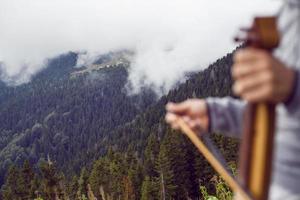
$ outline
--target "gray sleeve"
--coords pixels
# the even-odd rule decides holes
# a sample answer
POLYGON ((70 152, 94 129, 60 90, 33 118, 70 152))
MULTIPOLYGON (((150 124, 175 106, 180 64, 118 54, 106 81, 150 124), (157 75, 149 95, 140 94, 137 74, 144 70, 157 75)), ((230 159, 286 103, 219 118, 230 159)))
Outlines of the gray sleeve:
POLYGON ((206 101, 208 106, 210 122, 210 131, 215 132, 220 132, 227 136, 240 137, 242 129, 243 113, 245 109, 246 105, 247 104, 243 101, 230 97, 226 97, 224 98, 207 98, 206 101))
POLYGON ((299 113, 300 107, 300 76, 300 72, 299 70, 295 70, 296 74, 296 76, 293 91, 287 102, 285 104, 286 108, 290 114, 292 114, 299 113))

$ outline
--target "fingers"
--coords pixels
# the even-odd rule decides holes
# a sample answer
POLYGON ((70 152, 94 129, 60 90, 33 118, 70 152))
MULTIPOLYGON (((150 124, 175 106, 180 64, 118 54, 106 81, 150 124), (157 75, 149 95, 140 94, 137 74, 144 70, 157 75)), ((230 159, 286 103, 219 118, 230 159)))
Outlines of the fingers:
POLYGON ((238 79, 243 78, 247 76, 254 75, 262 71, 266 70, 266 68, 268 68, 263 61, 260 60, 258 61, 247 63, 235 63, 232 68, 232 75, 234 79, 238 79))
POLYGON ((197 119, 193 119, 195 120, 185 120, 189 127, 193 130, 197 132, 201 133, 205 131, 204 124, 202 121, 203 120, 197 119))
POLYGON ((166 122, 170 124, 172 128, 177 130, 178 128, 179 130, 179 126, 177 122, 177 121, 179 117, 175 114, 171 113, 167 113, 165 117, 166 122))
POLYGON ((274 87, 276 81, 274 67, 275 63, 274 59, 271 54, 263 50, 256 49, 252 48, 248 48, 239 51, 235 54, 234 59, 235 63, 232 68, 232 75, 235 80, 233 87, 233 91, 235 94, 240 96, 244 99, 252 102, 265 101, 271 98, 274 87))
POLYGON ((207 130, 208 128, 208 123, 207 106, 205 101, 200 99, 190 99, 180 103, 168 103, 166 107, 167 111, 166 117, 165 118, 166 122, 170 124, 172 128, 177 130, 180 129, 178 121, 178 119, 182 119, 191 129, 197 132, 204 132, 201 130, 207 130))
POLYGON ((189 127, 189 128, 198 133, 200 133, 207 132, 208 126, 208 120, 205 118, 199 118, 193 119, 188 116, 179 116, 173 113, 167 113, 165 118, 166 122, 170 124, 173 129, 178 130, 180 129, 179 122, 178 124, 178 119, 182 119, 189 127))
POLYGON ((262 50, 255 49, 249 48, 250 49, 241 50, 237 52, 234 56, 234 64, 232 68, 232 75, 235 79, 242 78, 246 76, 252 75, 259 72, 267 69, 272 66, 272 61, 271 63, 272 58, 271 55, 266 52, 262 50))
POLYGON ((233 58, 235 63, 251 62, 256 60, 260 60, 261 59, 269 56, 269 53, 266 51, 261 49, 253 48, 246 48, 238 51, 234 54, 234 58, 233 58))
POLYGON ((180 119, 180 118, 191 128, 195 127, 195 125, 193 121, 190 117, 186 116, 179 116, 175 114, 171 113, 167 113, 165 118, 166 122, 170 124, 173 129, 178 130, 180 128, 178 123, 178 119, 180 119))
POLYGON ((273 78, 272 74, 271 74, 267 72, 260 72, 262 73, 257 73, 255 77, 253 76, 248 76, 237 80, 234 85, 233 87, 233 91, 235 94, 240 96, 243 97, 248 93, 254 91, 256 91, 262 87, 263 87, 266 85, 272 85, 273 81, 275 81, 273 78))
POLYGON ((201 99, 189 99, 185 101, 180 103, 168 103, 166 106, 166 110, 169 112, 174 113, 178 115, 187 115, 192 118, 203 116, 207 115, 207 106, 205 100, 201 99))
POLYGON ((264 87, 259 87, 255 90, 252 90, 248 92, 243 95, 243 99, 247 100, 247 101, 255 103, 256 102, 260 102, 273 101, 272 96, 273 90, 272 92, 272 87, 268 86, 262 86, 264 87))
POLYGON ((184 114, 185 113, 189 110, 190 106, 190 104, 189 100, 187 100, 185 101, 180 103, 176 103, 176 104, 171 102, 166 105, 166 110, 169 112, 180 114, 184 114))

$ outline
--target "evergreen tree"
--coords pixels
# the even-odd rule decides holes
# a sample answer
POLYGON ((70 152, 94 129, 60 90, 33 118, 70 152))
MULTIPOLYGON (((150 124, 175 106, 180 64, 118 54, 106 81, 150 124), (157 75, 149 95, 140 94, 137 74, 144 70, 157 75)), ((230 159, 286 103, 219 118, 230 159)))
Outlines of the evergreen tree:
POLYGON ((19 169, 15 166, 11 166, 8 172, 7 176, 6 181, 2 188, 2 194, 3 200, 13 200, 11 199, 17 200, 21 200, 20 194, 18 190, 19 189, 18 187, 20 175, 20 173, 19 169))
POLYGON ((100 187, 102 186, 104 191, 107 192, 109 191, 109 186, 108 186, 111 180, 110 180, 109 164, 107 159, 103 158, 100 159, 95 161, 89 178, 89 182, 92 190, 96 196, 96 197, 100 198, 101 194, 100 193, 100 187))
POLYGON ((88 182, 89 176, 88 172, 85 167, 81 170, 80 177, 78 183, 78 190, 77 194, 79 199, 81 200, 83 198, 88 196, 88 182))
POLYGON ((161 166, 163 166, 162 171, 164 173, 160 173, 160 177, 161 181, 163 178, 166 180, 172 177, 172 184, 177 188, 175 192, 176 199, 189 199, 187 198, 195 199, 199 197, 199 187, 197 177, 195 173, 194 166, 194 162, 195 162, 193 154, 193 147, 182 134, 173 131, 167 128, 166 134, 163 140, 160 148, 159 157, 159 161, 161 166))
POLYGON ((48 158, 48 162, 44 162, 40 164, 40 169, 42 176, 42 196, 47 199, 51 200, 56 198, 58 195, 58 191, 60 184, 61 179, 62 179, 57 170, 54 164, 48 158))
POLYGON ((154 185, 152 181, 151 181, 149 176, 146 176, 142 184, 141 193, 141 200, 152 200, 156 199, 157 195, 155 191, 154 185))
POLYGON ((21 170, 21 183, 20 185, 22 193, 22 199, 25 200, 32 200, 35 196, 35 191, 38 189, 36 183, 35 185, 36 178, 35 180, 35 175, 31 166, 28 160, 26 160, 23 165, 22 169, 21 170))
POLYGON ((77 176, 73 176, 71 180, 68 185, 67 192, 69 196, 70 200, 77 200, 77 192, 79 188, 78 178, 77 176))
POLYGON ((199 197, 199 186, 195 172, 194 167, 194 156, 192 152, 193 146, 182 134, 168 129, 165 137, 163 143, 165 143, 167 151, 167 154, 172 164, 172 169, 174 173, 175 178, 175 182, 178 187, 176 191, 176 197, 179 199, 189 199, 187 198, 195 199, 199 197))
POLYGON ((141 197, 140 191, 141 193, 141 187, 144 175, 143 171, 143 167, 142 167, 140 162, 141 162, 133 152, 127 152, 126 157, 126 162, 127 168, 125 172, 125 174, 128 173, 124 176, 127 176, 132 185, 132 187, 134 195, 135 198, 131 198, 134 199, 139 199, 140 195, 141 197))
POLYGON ((126 167, 126 165, 123 157, 122 154, 115 152, 108 154, 109 163, 110 179, 110 184, 109 192, 112 196, 115 200, 115 198, 118 199, 122 197, 122 194, 124 190, 124 186, 122 184, 123 176, 124 178, 125 174, 126 168, 124 168, 124 163, 126 167))
POLYGON ((168 157, 166 148, 165 143, 163 143, 160 148, 160 153, 159 151, 158 159, 156 165, 157 174, 159 175, 156 179, 156 185, 158 193, 159 199, 165 200, 168 199, 174 199, 176 196, 176 191, 177 187, 175 182, 174 173, 172 169, 172 164, 168 157))
POLYGON ((153 177, 157 176, 155 169, 155 162, 159 153, 159 142, 157 138, 154 134, 150 134, 147 141, 147 146, 145 150, 145 158, 144 165, 145 171, 148 176, 153 177))

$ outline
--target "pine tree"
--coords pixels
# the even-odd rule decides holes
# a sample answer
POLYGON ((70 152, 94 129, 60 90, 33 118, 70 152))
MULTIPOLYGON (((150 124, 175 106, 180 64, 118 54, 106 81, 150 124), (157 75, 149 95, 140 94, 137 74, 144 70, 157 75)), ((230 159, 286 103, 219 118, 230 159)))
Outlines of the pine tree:
POLYGON ((77 193, 79 186, 78 182, 78 178, 77 176, 73 176, 69 184, 68 183, 67 192, 69 196, 70 200, 77 200, 77 193))
POLYGON ((118 199, 122 197, 123 189, 124 188, 122 184, 123 177, 125 176, 126 169, 126 165, 124 160, 124 156, 120 153, 114 152, 109 158, 109 172, 110 184, 109 191, 108 191, 112 196, 115 200, 115 198, 118 199))
POLYGON ((194 170, 194 157, 192 151, 193 151, 192 146, 183 135, 173 131, 167 128, 167 132, 162 142, 159 155, 159 159, 162 166, 166 165, 165 166, 166 169, 164 173, 160 173, 161 179, 167 179, 171 171, 173 184, 173 185, 177 187, 176 192, 176 198, 181 199, 187 199, 189 198, 194 199, 199 197, 199 193, 197 177, 194 170))
POLYGON ((156 187, 159 195, 158 195, 161 200, 171 199, 175 198, 176 194, 176 191, 177 187, 175 182, 174 173, 172 169, 172 164, 168 157, 166 149, 166 147, 163 142, 160 148, 160 153, 159 151, 158 159, 156 165, 156 170, 159 175, 156 179, 156 187))
POLYGON ((180 199, 189 199, 187 198, 195 199, 199 197, 199 187, 197 177, 195 173, 194 166, 194 156, 192 152, 193 146, 183 135, 177 132, 171 131, 168 132, 164 141, 167 141, 167 152, 172 164, 172 168, 174 173, 175 178, 175 182, 178 187, 176 196, 180 199))
POLYGON ((18 168, 14 166, 11 166, 9 169, 5 183, 2 188, 2 192, 3 200, 13 200, 11 199, 17 200, 21 200, 21 198, 19 196, 18 186, 18 182, 20 177, 20 172, 18 168))
POLYGON ((127 176, 130 182, 131 182, 134 195, 135 198, 132 197, 132 199, 139 199, 140 195, 141 197, 140 191, 141 193, 141 187, 144 175, 143 172, 143 168, 141 164, 141 162, 133 152, 130 152, 126 154, 126 162, 127 168, 125 172, 125 174, 127 173, 127 175, 126 174, 125 177, 127 176))
POLYGON ((88 181, 89 175, 85 167, 81 170, 80 177, 78 183, 78 190, 77 194, 80 200, 83 197, 87 197, 88 195, 88 190, 87 185, 88 187, 88 181))
POLYGON ((149 176, 146 176, 142 184, 141 193, 141 200, 152 200, 156 199, 155 197, 157 196, 155 192, 155 190, 153 182, 151 181, 149 176))
POLYGON ((156 160, 159 153, 159 142, 157 138, 154 134, 150 134, 147 141, 147 146, 145 150, 145 158, 144 165, 145 171, 148 176, 153 177, 157 176, 155 169, 155 160, 156 160))
POLYGON ((100 186, 104 187, 105 186, 106 186, 103 190, 107 191, 107 183, 109 182, 109 168, 107 160, 106 160, 102 158, 102 159, 97 160, 94 162, 92 170, 89 178, 89 182, 91 186, 91 188, 96 196, 97 197, 99 198, 101 194, 100 193, 100 186))
POLYGON ((48 162, 45 162, 41 163, 40 168, 40 169, 42 176, 42 186, 43 184, 42 192, 42 196, 46 198, 47 199, 54 199, 56 198, 59 187, 59 182, 61 181, 61 177, 58 173, 56 168, 54 164, 48 158, 48 162))
POLYGON ((21 177, 22 177, 20 185, 22 192, 22 199, 27 200, 32 200, 35 196, 35 192, 37 189, 37 187, 35 183, 35 175, 31 166, 28 160, 26 160, 23 165, 23 166, 21 170, 21 177))

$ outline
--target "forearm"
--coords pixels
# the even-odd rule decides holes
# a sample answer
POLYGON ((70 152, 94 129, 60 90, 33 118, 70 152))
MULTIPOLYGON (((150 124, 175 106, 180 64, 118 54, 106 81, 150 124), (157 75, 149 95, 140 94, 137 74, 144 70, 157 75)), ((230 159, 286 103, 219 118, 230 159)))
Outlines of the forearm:
POLYGON ((210 125, 209 128, 211 132, 220 132, 227 136, 238 137, 241 135, 243 116, 246 104, 244 101, 238 100, 231 97, 227 97, 225 98, 210 98, 206 99, 206 100, 208 107, 210 125))

